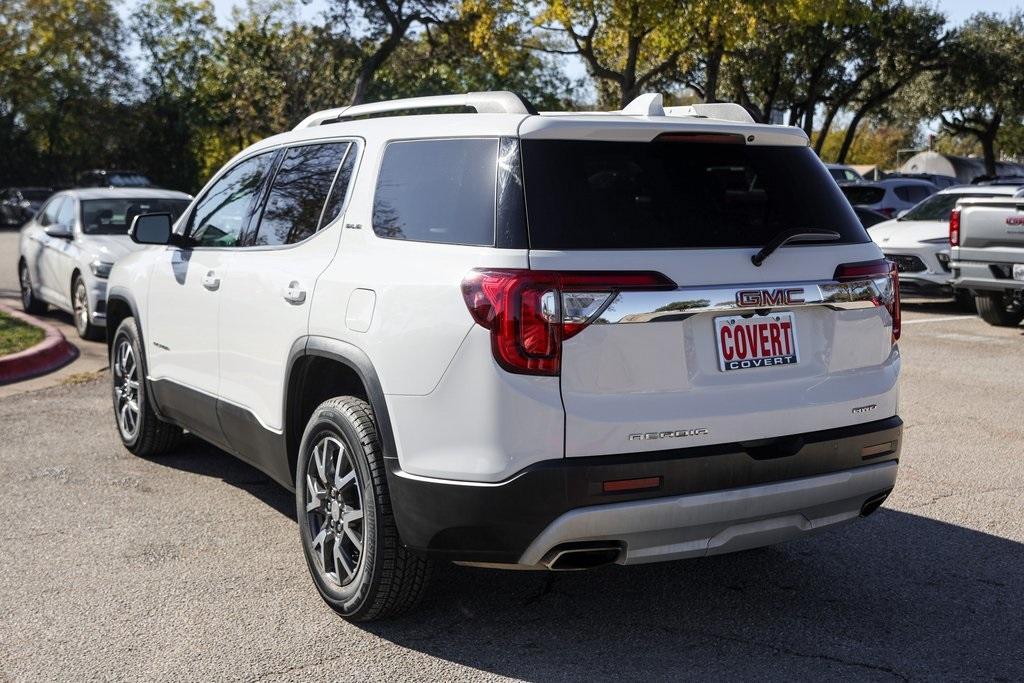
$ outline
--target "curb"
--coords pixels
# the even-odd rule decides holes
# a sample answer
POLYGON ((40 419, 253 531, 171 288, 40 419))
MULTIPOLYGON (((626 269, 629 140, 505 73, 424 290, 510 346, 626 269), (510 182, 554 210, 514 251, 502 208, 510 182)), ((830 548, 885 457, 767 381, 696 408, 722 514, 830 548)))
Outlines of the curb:
POLYGON ((0 385, 9 384, 51 372, 74 360, 78 355, 78 349, 70 344, 56 327, 0 303, 0 311, 10 316, 43 330, 45 335, 41 342, 23 351, 0 357, 0 385))

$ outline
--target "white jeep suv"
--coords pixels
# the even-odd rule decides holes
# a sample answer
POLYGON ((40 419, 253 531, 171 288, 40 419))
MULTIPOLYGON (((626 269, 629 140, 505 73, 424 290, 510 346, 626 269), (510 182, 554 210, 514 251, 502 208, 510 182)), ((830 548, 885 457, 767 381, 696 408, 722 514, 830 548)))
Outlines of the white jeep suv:
POLYGON ((248 147, 216 175, 172 228, 169 215, 140 216, 131 231, 138 242, 159 245, 119 261, 111 276, 108 303, 114 408, 121 437, 130 451, 150 455, 171 449, 184 428, 247 461, 295 492, 302 547, 314 582, 325 601, 347 618, 363 620, 399 613, 423 592, 432 559, 495 567, 565 570, 695 557, 756 547, 811 533, 873 512, 894 486, 903 425, 897 415, 899 310, 895 270, 868 236, 798 128, 758 125, 736 104, 663 109, 659 95, 644 95, 619 113, 539 114, 516 94, 497 92, 378 103, 318 112, 292 130, 248 147))

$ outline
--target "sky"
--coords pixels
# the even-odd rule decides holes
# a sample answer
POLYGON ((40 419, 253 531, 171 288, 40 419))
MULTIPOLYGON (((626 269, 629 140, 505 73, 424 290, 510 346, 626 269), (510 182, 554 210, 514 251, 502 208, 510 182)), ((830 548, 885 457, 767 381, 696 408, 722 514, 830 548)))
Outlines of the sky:
MULTIPOLYGON (((1024 8, 1024 0, 925 0, 929 3, 936 6, 948 15, 952 24, 958 24, 975 12, 982 11, 1004 14, 1017 9, 1024 8)), ((325 0, 309 0, 305 2, 300 1, 299 6, 300 16, 305 19, 312 19, 316 17, 326 4, 325 0)), ((232 6, 244 4, 244 0, 214 0, 218 18, 223 22, 227 22, 230 18, 232 6)))

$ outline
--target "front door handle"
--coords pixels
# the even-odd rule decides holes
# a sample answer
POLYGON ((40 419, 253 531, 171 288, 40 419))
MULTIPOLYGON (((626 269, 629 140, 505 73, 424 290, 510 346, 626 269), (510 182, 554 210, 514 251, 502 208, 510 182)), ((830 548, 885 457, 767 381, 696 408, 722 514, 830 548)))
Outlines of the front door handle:
POLYGON ((202 284, 205 289, 212 291, 216 291, 220 285, 220 279, 212 269, 202 279, 202 284))
POLYGON ((297 305, 304 303, 306 296, 306 291, 298 281, 292 281, 284 290, 283 297, 286 301, 292 304, 297 305))

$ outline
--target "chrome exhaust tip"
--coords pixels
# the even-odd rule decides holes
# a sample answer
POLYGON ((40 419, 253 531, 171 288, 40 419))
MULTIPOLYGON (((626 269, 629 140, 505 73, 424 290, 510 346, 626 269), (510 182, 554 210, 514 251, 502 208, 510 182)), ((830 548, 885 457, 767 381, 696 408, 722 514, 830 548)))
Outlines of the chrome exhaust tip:
POLYGON ((562 544, 550 550, 540 562, 551 571, 579 571, 596 568, 617 562, 623 554, 625 548, 623 543, 617 542, 575 542, 562 544))

